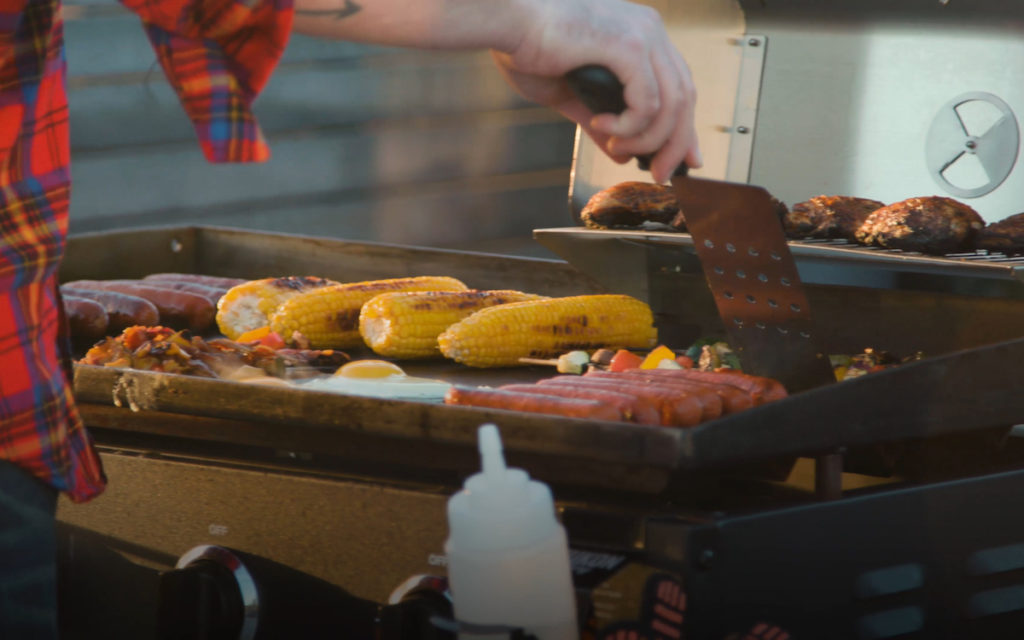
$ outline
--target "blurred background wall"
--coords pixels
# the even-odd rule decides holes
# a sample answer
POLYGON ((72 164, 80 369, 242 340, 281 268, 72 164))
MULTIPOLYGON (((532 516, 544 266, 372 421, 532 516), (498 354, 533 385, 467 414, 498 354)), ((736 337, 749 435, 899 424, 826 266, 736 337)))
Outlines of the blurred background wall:
POLYGON ((525 101, 508 88, 485 53, 424 53, 294 36, 276 72, 254 107, 274 158, 266 164, 210 165, 203 157, 190 124, 163 75, 137 18, 114 0, 70 0, 65 7, 73 163, 72 233, 142 226, 204 224, 388 242, 542 256, 550 255, 531 241, 532 228, 571 224, 567 198, 574 126, 554 112, 525 101))

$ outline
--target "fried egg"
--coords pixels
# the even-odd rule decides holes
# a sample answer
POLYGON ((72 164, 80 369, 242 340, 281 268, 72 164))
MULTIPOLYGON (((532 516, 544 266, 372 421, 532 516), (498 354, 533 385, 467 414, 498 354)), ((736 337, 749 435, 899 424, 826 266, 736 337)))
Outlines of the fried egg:
POLYGON ((452 384, 439 380, 409 376, 399 366, 387 361, 369 359, 349 362, 342 366, 331 376, 313 379, 301 383, 302 388, 313 390, 391 399, 409 399, 441 401, 452 384))

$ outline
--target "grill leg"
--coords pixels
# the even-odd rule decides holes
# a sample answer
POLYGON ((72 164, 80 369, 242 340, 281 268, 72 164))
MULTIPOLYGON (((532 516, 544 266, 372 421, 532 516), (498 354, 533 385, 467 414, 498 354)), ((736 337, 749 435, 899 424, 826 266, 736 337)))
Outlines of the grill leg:
POLYGON ((818 498, 822 500, 835 500, 840 498, 842 494, 842 477, 844 454, 841 451, 817 456, 815 460, 815 491, 818 498))

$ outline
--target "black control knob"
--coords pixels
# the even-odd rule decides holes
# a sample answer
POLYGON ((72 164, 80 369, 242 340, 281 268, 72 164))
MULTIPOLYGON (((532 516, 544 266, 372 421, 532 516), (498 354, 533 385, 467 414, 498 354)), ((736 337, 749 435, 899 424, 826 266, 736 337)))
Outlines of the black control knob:
POLYGON ((175 640, 189 638, 205 640, 250 640, 254 638, 258 620, 258 595, 252 576, 236 555, 220 547, 206 546, 195 548, 180 559, 176 569, 162 574, 159 582, 158 637, 162 640, 175 640))
POLYGON ((260 556, 214 546, 199 546, 182 556, 175 570, 166 572, 161 576, 158 627, 160 640, 251 640, 336 638, 341 637, 372 638, 377 636, 380 608, 376 602, 361 599, 328 582, 260 556))
POLYGON ((453 610, 446 579, 438 576, 419 575, 412 577, 396 589, 389 598, 389 604, 381 610, 381 640, 454 640, 456 635, 449 630, 450 625, 438 624, 453 619, 453 610))

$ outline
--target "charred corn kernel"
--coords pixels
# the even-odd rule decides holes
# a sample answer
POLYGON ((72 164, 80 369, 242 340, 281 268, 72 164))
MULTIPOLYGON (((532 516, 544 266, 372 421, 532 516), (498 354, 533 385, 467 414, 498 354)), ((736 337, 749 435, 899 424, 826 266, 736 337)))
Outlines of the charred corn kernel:
POLYGON ((438 339, 442 355, 469 366, 482 367, 517 366, 520 358, 552 358, 568 351, 607 348, 649 349, 657 343, 657 335, 650 307, 641 301, 625 295, 585 295, 514 303, 482 309, 448 328, 438 339))
POLYGON ((454 278, 439 276, 422 276, 368 281, 342 284, 312 290, 293 297, 284 302, 270 318, 270 327, 287 341, 293 341, 296 331, 308 340, 311 348, 321 349, 330 348, 338 349, 358 347, 364 344, 359 331, 359 319, 362 306, 373 297, 386 292, 421 291, 458 291, 467 289, 465 284, 454 278))
POLYGON ((244 282, 229 289, 219 300, 217 306, 216 322, 221 333, 233 340, 238 340, 241 335, 269 324, 269 315, 274 312, 279 305, 289 298, 303 292, 327 286, 339 284, 335 281, 313 276, 289 276, 277 278, 268 278, 244 282))
POLYGON ((437 339, 445 329, 480 309, 497 305, 546 298, 538 295, 509 290, 467 290, 463 291, 429 291, 384 293, 376 296, 363 305, 359 319, 359 331, 366 344, 376 353, 387 357, 407 359, 441 357, 437 339))

